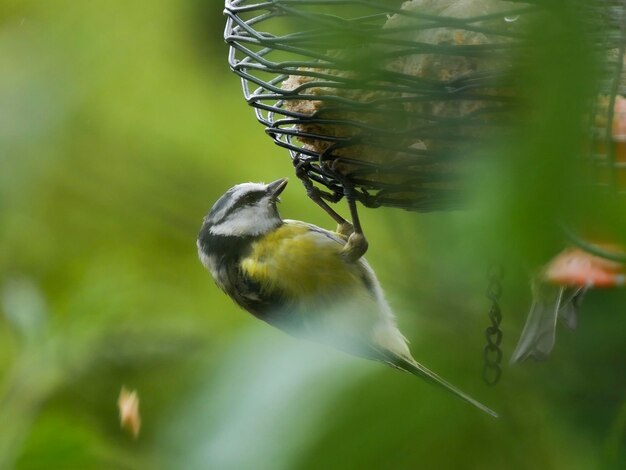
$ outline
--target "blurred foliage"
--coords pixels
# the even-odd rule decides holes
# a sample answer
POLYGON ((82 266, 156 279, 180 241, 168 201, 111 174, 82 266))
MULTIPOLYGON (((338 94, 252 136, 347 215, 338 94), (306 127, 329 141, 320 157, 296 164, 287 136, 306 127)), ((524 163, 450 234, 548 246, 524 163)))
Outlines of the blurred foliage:
MULTIPOLYGON (((238 81, 227 69, 220 2, 166 0, 158 2, 1 0, 0 4, 0 425, 0 468, 37 469, 183 468, 248 469, 466 468, 551 469, 625 468, 626 462, 625 292, 592 292, 586 297, 577 334, 559 331, 555 351, 547 363, 507 368, 499 386, 486 389, 480 378, 488 302, 485 296, 487 267, 495 259, 505 262, 504 308, 505 356, 513 349, 530 301, 528 275, 565 244, 553 220, 557 217, 580 223, 598 216, 618 234, 625 234, 622 203, 606 204, 580 187, 572 156, 582 144, 576 126, 595 66, 582 38, 572 34, 570 47, 555 53, 547 48, 555 28, 538 27, 535 76, 520 78, 528 82, 527 124, 515 141, 503 144, 494 158, 477 167, 473 210, 423 216, 391 210, 364 211, 363 220, 372 246, 368 255, 412 343, 416 358, 499 411, 503 417, 496 421, 407 375, 311 344, 302 344, 253 320, 219 292, 196 259, 195 236, 203 216, 222 192, 237 182, 271 180, 293 172, 286 154, 271 143, 242 100, 238 81), (116 402, 122 384, 139 391, 143 421, 142 435, 135 442, 119 429, 116 402)), ((285 190, 282 214, 330 227, 329 221, 306 197, 297 183, 285 190)))

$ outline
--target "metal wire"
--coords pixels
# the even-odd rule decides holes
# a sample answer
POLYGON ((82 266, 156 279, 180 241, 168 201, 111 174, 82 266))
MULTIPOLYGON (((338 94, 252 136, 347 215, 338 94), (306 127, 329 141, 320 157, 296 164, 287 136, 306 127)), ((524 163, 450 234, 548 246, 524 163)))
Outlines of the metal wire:
POLYGON ((626 263, 626 255, 607 250, 593 243, 587 241, 578 235, 568 227, 564 225, 560 225, 567 239, 573 244, 587 252, 602 258, 620 263, 626 263))
MULTIPOLYGON (((525 25, 538 15, 546 14, 561 1, 508 2, 507 9, 456 16, 409 8, 400 0, 373 1, 363 0, 225 0, 226 29, 224 38, 229 45, 229 65, 241 78, 244 96, 275 143, 289 150, 292 159, 309 178, 326 189, 325 199, 335 202, 345 194, 342 182, 348 178, 356 191, 356 198, 368 207, 390 206, 419 211, 448 210, 463 207, 469 161, 484 152, 493 136, 503 137, 512 124, 519 89, 514 74, 525 56, 531 54, 525 25)), ((598 84, 599 99, 592 114, 603 117, 592 122, 591 163, 600 183, 612 192, 626 191, 626 163, 616 156, 612 127, 616 95, 626 95, 623 61, 626 42, 626 0, 591 0, 583 4, 589 42, 608 57, 598 84)))

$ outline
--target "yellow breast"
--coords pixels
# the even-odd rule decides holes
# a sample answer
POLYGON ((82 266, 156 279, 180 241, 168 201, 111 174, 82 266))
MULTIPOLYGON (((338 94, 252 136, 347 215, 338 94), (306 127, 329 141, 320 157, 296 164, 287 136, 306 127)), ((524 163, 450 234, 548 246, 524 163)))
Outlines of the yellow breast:
POLYGON ((363 288, 358 265, 345 262, 341 255, 343 244, 306 224, 290 221, 253 243, 251 254, 241 261, 241 268, 245 274, 260 284, 263 290, 270 293, 278 291, 289 297, 317 296, 331 294, 335 292, 363 288))

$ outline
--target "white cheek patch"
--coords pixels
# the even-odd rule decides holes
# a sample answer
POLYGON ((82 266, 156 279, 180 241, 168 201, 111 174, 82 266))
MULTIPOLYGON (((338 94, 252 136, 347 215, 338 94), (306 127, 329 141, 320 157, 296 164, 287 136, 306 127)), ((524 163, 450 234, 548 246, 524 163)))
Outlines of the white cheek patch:
MULTIPOLYGON (((232 214, 224 221, 210 228, 210 233, 217 235, 237 236, 246 235, 258 235, 272 230, 280 225, 281 221, 274 213, 270 211, 269 207, 266 208, 255 205, 243 207, 235 212, 237 213, 232 214)), ((260 204, 264 205, 263 200, 260 204)))
POLYGON ((229 192, 231 192, 230 197, 231 203, 224 207, 216 213, 212 215, 212 220, 217 221, 223 218, 226 214, 231 208, 234 203, 245 193, 256 191, 265 191, 266 186, 260 183, 242 183, 232 188, 229 192))

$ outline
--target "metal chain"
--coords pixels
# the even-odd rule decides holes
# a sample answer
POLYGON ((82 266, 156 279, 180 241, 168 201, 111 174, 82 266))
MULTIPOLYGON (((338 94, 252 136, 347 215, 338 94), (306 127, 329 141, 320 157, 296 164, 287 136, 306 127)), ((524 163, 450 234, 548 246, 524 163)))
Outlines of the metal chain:
POLYGON ((489 312, 489 317, 492 324, 485 329, 485 334, 487 343, 483 351, 484 360, 483 373, 483 380, 487 385, 492 386, 497 384, 501 376, 502 371, 501 367, 502 353, 500 346, 503 334, 500 325, 502 319, 502 315, 499 301, 502 294, 502 281, 504 274, 502 265, 494 265, 490 267, 488 274, 488 281, 487 296, 491 301, 491 306, 489 312))

